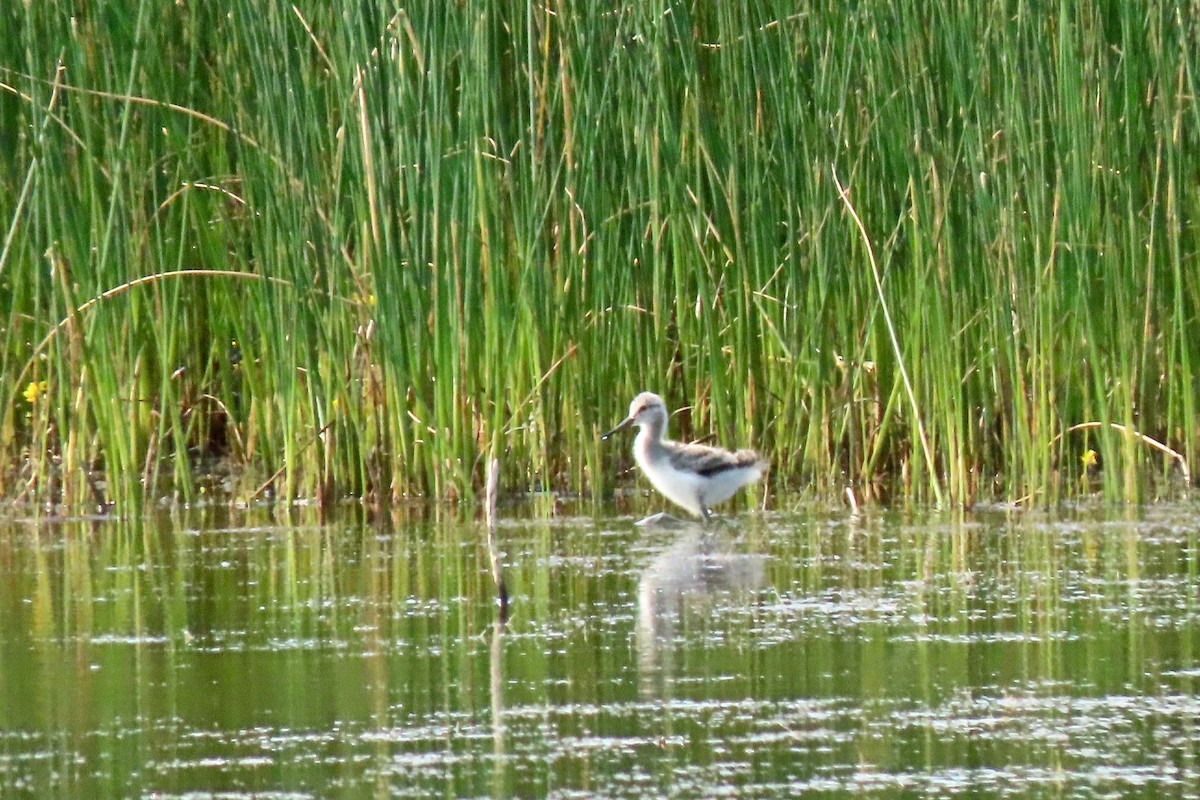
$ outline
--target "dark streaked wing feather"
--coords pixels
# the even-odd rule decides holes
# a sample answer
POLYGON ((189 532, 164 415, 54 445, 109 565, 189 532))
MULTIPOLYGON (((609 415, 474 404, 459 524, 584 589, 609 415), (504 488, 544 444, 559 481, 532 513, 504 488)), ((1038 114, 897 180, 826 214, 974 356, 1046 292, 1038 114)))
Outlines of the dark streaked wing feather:
POLYGON ((671 449, 669 458, 671 465, 677 469, 693 471, 702 476, 709 477, 731 469, 749 467, 759 462, 758 454, 751 450, 740 450, 733 452, 692 444, 687 451, 671 449))

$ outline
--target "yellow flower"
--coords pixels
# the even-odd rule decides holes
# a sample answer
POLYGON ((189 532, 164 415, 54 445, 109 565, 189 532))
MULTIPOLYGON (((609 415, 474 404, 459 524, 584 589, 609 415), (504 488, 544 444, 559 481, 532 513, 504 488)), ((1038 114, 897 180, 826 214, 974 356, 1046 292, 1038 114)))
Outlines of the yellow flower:
POLYGON ((35 403, 38 397, 46 392, 48 387, 47 381, 31 381, 23 391, 23 396, 26 401, 31 404, 35 403))

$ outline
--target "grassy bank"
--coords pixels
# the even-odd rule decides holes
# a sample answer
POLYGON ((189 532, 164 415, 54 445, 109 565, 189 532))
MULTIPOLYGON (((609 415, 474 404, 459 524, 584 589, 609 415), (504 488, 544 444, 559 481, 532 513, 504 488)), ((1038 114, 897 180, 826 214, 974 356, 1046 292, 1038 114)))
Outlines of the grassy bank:
POLYGON ((688 410, 672 422, 677 436, 756 444, 772 462, 776 487, 960 502, 996 497, 1044 502, 1081 490, 1139 499, 1153 477, 1179 473, 1179 464, 1131 432, 1168 444, 1190 465, 1199 446, 1194 369, 1200 344, 1196 219, 1200 218, 1200 21, 1174 4, 897 2, 795 7, 792 3, 528 6, 485 0, 391 4, 167 4, 142 2, 121 10, 52 2, 7 5, 0 49, 0 428, 0 494, 83 506, 101 500, 131 507, 163 492, 194 499, 219 465, 234 496, 464 496, 480 485, 487 450, 502 450, 505 486, 608 492, 631 462, 626 450, 597 440, 637 391, 651 387, 688 410), (1086 450, 1100 453, 1099 478, 1081 481, 1086 450))

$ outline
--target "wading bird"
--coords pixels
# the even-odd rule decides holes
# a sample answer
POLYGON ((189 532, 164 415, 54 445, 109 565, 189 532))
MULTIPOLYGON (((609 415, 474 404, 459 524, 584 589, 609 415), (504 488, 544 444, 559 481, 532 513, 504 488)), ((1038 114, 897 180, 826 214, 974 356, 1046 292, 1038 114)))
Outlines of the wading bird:
POLYGON ((668 416, 667 408, 661 397, 651 392, 644 392, 633 398, 628 416, 601 438, 606 440, 616 433, 634 424, 639 427, 633 450, 636 462, 658 491, 676 504, 705 521, 711 517, 710 507, 731 497, 739 488, 760 478, 768 463, 753 450, 743 449, 734 451, 692 443, 686 444, 665 439, 668 416))

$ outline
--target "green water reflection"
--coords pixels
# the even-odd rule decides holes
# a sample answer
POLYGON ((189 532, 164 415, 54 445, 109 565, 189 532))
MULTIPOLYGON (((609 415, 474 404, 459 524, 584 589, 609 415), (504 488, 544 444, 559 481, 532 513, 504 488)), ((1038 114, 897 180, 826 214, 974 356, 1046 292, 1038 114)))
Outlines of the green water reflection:
POLYGON ((1197 796, 1200 749, 1196 508, 1177 506, 1130 511, 1073 510, 1050 515, 993 510, 966 516, 742 515, 715 529, 644 530, 623 519, 514 520, 500 530, 513 605, 510 624, 498 630, 481 525, 468 520, 362 519, 351 510, 335 523, 318 524, 304 512, 204 510, 154 519, 0 523, 0 797, 157 797, 760 796, 794 794, 908 796, 1197 796))

